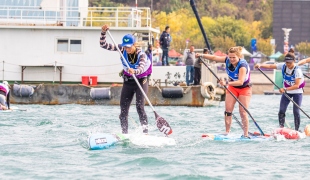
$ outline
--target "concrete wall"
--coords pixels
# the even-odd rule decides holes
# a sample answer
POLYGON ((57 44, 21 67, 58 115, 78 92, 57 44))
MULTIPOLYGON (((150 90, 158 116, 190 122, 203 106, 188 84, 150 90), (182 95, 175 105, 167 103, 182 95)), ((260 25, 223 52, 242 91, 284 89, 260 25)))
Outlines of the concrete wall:
MULTIPOLYGON (((91 87, 80 85, 43 85, 36 86, 34 94, 30 97, 20 97, 11 92, 11 103, 16 104, 44 104, 48 105, 63 104, 91 104, 114 105, 119 105, 120 101, 120 95, 122 87, 121 85, 112 87, 110 87, 111 95, 111 99, 92 100, 90 93, 91 87)), ((183 88, 186 93, 184 93, 182 98, 163 98, 162 94, 158 88, 150 86, 147 94, 151 101, 152 105, 157 105, 166 106, 170 105, 179 106, 203 106, 205 100, 202 96, 200 92, 200 87, 192 87, 187 90, 185 90, 189 87, 174 87, 177 88, 183 88)), ((107 88, 107 86, 99 86, 95 88, 107 88)), ((133 104, 136 102, 133 100, 133 104)))

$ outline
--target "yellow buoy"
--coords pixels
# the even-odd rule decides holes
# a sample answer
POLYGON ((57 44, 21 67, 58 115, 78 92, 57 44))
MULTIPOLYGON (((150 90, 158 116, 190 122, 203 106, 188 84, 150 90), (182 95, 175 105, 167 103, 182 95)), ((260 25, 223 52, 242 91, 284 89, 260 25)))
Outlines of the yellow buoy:
POLYGON ((306 135, 306 136, 310 136, 310 124, 309 124, 305 127, 304 131, 306 135))

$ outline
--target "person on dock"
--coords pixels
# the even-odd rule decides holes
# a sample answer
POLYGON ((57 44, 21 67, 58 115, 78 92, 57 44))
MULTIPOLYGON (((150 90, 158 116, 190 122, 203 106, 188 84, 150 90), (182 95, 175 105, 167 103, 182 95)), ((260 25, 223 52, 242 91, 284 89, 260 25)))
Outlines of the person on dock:
MULTIPOLYGON (((282 94, 280 102, 280 106, 278 114, 278 118, 280 127, 283 128, 285 123, 285 114, 290 101, 285 95, 284 93, 286 93, 289 97, 293 99, 294 102, 300 106, 301 106, 303 92, 303 88, 305 85, 304 77, 302 71, 295 63, 295 59, 294 50, 290 49, 288 53, 285 56, 284 61, 283 63, 273 64, 257 64, 256 63, 255 68, 277 69, 282 71, 283 81, 283 88, 280 88, 279 91, 282 94)), ((300 111, 298 107, 297 106, 293 106, 294 122, 295 126, 295 130, 298 131, 299 130, 300 122, 300 111)))
MULTIPOLYGON (((201 65, 202 63, 200 58, 197 58, 194 64, 194 84, 192 85, 200 85, 201 77, 201 65)), ((203 54, 208 54, 209 52, 210 51, 206 48, 203 49, 203 54)))
MULTIPOLYGON (((141 51, 141 49, 135 46, 135 39, 133 35, 127 33, 122 39, 122 44, 118 44, 118 47, 125 58, 121 60, 123 67, 123 87, 121 92, 120 103, 121 112, 119 117, 122 130, 122 133, 127 134, 128 132, 128 112, 133 98, 136 93, 136 107, 139 117, 141 125, 143 129, 143 133, 148 133, 148 119, 144 109, 145 99, 142 92, 135 81, 133 77, 134 76, 136 77, 144 92, 147 94, 148 90, 148 78, 152 72, 152 66, 150 60, 145 53, 141 51), (130 67, 127 67, 125 62, 126 60, 130 67)), ((106 42, 106 31, 110 29, 108 25, 103 25, 102 28, 100 40, 100 47, 112 51, 118 51, 115 45, 106 42)))
MULTIPOLYGON (((243 104, 245 108, 248 108, 249 106, 252 93, 252 90, 250 82, 250 69, 248 64, 246 60, 241 58, 242 56, 241 51, 242 53, 242 47, 231 47, 228 51, 228 56, 219 56, 208 54, 201 54, 197 53, 195 57, 201 57, 210 60, 226 64, 226 72, 229 78, 228 84, 222 79, 219 83, 223 86, 227 86, 227 89, 229 89, 239 101, 243 104)), ((225 113, 224 111, 225 119, 225 124, 226 130, 225 134, 228 134, 230 131, 232 120, 232 114, 236 100, 228 91, 226 91, 225 106, 225 113)), ((242 120, 243 128, 244 133, 242 137, 249 138, 248 133, 249 125, 249 121, 247 113, 245 109, 239 104, 239 112, 242 120)))
POLYGON ((195 49, 194 45, 191 45, 189 51, 184 53, 184 55, 183 60, 186 66, 186 82, 187 86, 193 85, 194 79, 194 70, 195 54, 195 49))
POLYGON ((172 38, 170 34, 170 28, 171 27, 167 26, 165 27, 165 31, 163 31, 160 37, 159 41, 162 51, 163 51, 162 56, 162 66, 169 66, 168 54, 171 41, 172 41, 172 38))
POLYGON ((153 61, 153 46, 150 44, 149 43, 147 50, 146 49, 145 53, 151 61, 152 63, 153 61))
POLYGON ((10 109, 10 89, 9 85, 7 81, 3 81, 3 83, 0 83, 0 110, 6 110, 10 109))

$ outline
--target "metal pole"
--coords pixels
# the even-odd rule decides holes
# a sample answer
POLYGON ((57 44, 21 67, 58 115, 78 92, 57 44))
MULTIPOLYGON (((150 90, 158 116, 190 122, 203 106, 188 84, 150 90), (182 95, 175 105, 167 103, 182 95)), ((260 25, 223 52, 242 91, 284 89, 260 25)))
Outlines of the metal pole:
POLYGON ((3 61, 3 74, 2 81, 4 81, 4 65, 5 61, 3 61))
POLYGON ((54 85, 54 81, 56 73, 57 61, 55 61, 54 66, 54 72, 53 79, 53 83, 54 85))
POLYGON ((136 0, 136 27, 138 27, 138 0, 136 0))

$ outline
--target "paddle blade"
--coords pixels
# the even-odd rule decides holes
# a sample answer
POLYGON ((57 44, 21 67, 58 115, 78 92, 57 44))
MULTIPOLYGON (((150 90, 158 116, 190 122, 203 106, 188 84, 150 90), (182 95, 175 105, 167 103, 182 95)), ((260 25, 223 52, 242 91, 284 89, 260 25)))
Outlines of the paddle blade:
POLYGON ((160 132, 162 132, 166 135, 168 135, 172 134, 172 129, 166 120, 160 116, 154 111, 155 116, 156 120, 156 124, 160 132))

